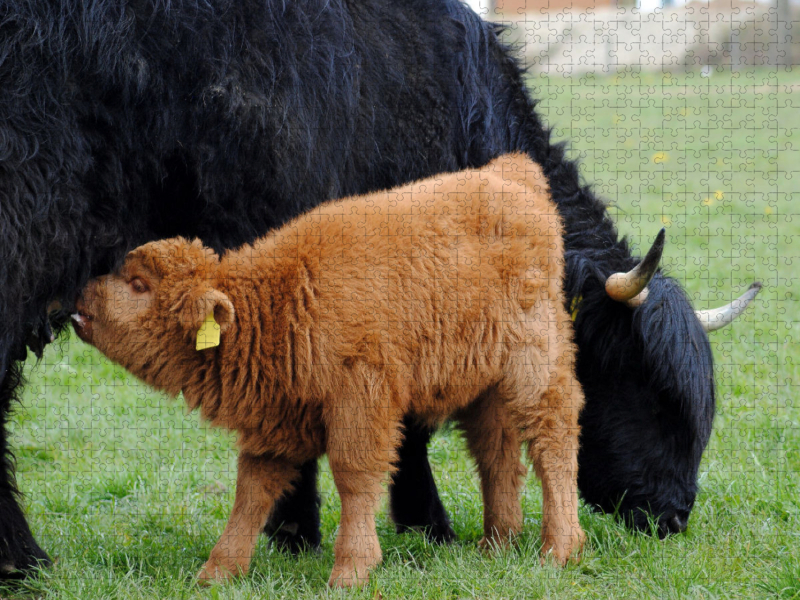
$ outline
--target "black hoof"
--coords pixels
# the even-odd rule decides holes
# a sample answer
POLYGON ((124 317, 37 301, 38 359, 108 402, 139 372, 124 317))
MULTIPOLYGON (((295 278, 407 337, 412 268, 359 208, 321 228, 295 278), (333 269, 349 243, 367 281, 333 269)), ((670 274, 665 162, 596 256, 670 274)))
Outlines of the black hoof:
POLYGON ((274 547, 282 551, 295 555, 304 552, 318 552, 321 544, 321 534, 319 529, 311 528, 302 529, 298 523, 284 523, 276 527, 266 526, 263 532, 269 536, 271 542, 274 547))
POLYGON ((455 541, 457 537, 451 526, 449 518, 439 497, 427 455, 427 446, 432 434, 431 430, 410 418, 404 420, 404 439, 398 451, 398 470, 394 473, 390 487, 390 512, 398 533, 409 531, 422 531, 431 542, 443 544, 455 541))
POLYGON ((35 573, 40 569, 51 567, 54 563, 47 555, 38 546, 33 549, 29 549, 19 550, 11 560, 7 557, 0 558, 0 581, 12 581, 21 580, 35 573))
POLYGON ((455 542, 459 539, 451 526, 449 522, 445 522, 424 526, 412 526, 397 524, 396 531, 400 534, 413 531, 416 532, 422 532, 431 543, 442 544, 447 544, 455 542))
POLYGON ((316 551, 321 545, 320 518, 320 498, 317 492, 317 462, 313 460, 301 466, 299 479, 295 482, 293 491, 279 500, 263 532, 270 537, 274 546, 289 553, 296 554, 306 551, 316 551))

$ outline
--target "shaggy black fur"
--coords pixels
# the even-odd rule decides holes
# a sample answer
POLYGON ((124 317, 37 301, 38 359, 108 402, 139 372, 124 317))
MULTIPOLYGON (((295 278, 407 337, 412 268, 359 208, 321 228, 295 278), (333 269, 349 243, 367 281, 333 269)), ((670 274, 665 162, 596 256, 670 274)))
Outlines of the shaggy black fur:
MULTIPOLYGON (((608 300, 601 292, 604 276, 635 263, 599 200, 581 184, 577 169, 551 141, 525 90, 520 69, 493 26, 484 23, 456 0, 93 0, 0 0, 0 315, 0 425, 4 425, 16 393, 27 346, 38 352, 65 324, 67 310, 48 317, 45 309, 53 299, 68 305, 89 277, 110 270, 128 249, 147 240, 172 235, 197 236, 221 251, 246 242, 326 199, 383 188, 436 173, 481 165, 504 151, 523 149, 543 164, 567 227, 568 297, 584 297, 577 322, 580 374, 589 401, 582 420, 581 489, 588 500, 606 511, 620 507, 639 526, 643 510, 657 515, 665 530, 681 530, 695 497, 695 473, 709 434, 714 405, 711 354, 683 293, 673 281, 657 276, 647 304, 636 312, 608 300)), ((454 537, 430 473, 425 446, 431 434, 411 423, 390 500, 399 527, 427 527, 435 540, 454 537)), ((46 558, 31 535, 16 499, 12 465, 2 428, 0 456, 0 572, 23 571, 46 558)), ((288 524, 277 534, 291 545, 319 542, 315 465, 307 465, 296 493, 282 503, 271 522, 288 524)))

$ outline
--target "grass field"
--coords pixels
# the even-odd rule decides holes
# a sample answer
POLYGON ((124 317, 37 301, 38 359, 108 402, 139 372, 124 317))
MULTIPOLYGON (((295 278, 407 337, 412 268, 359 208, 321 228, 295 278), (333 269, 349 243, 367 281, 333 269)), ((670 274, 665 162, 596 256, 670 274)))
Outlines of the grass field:
MULTIPOLYGON (((758 278, 766 285, 754 306, 735 326, 711 335, 717 364, 718 408, 714 432, 700 471, 701 490, 686 534, 663 541, 627 531, 610 517, 581 508, 581 520, 589 539, 582 564, 561 570, 538 566, 541 490, 531 475, 524 494, 525 532, 517 549, 490 556, 475 547, 482 533, 479 485, 459 435, 450 430, 436 435, 431 450, 436 478, 461 542, 436 548, 416 534, 396 535, 384 512, 379 519, 379 533, 385 557, 366 588, 351 595, 366 598, 800 598, 800 456, 800 405, 793 397, 800 389, 800 347, 797 317, 800 268, 800 152, 800 71, 777 74, 773 71, 700 74, 640 74, 566 79, 531 77, 542 112, 559 139, 569 139, 586 178, 609 202, 620 229, 642 249, 665 224, 669 235, 663 265, 684 284, 698 309, 724 304, 758 278)), ((287 598, 350 595, 326 590, 340 505, 326 467, 321 477, 324 540, 322 552, 294 558, 281 554, 262 539, 248 576, 232 584, 199 589, 192 580, 224 527, 233 499, 235 459, 231 435, 202 425, 179 404, 147 389, 73 337, 47 352, 44 360, 29 372, 30 382, 11 426, 21 487, 34 533, 59 564, 17 587, 0 588, 1 597, 92 598, 287 598)))

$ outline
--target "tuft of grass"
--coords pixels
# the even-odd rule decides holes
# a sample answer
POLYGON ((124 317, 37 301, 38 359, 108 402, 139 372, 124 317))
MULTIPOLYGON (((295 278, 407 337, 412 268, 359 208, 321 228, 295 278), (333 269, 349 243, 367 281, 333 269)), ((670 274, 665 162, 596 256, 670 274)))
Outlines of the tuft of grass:
POLYGON ((326 589, 340 507, 325 460, 321 472, 323 546, 320 552, 287 557, 261 539, 249 575, 230 584, 199 588, 193 579, 224 527, 233 501, 236 456, 231 433, 212 429, 128 375, 73 337, 48 350, 40 364, 29 369, 23 402, 10 425, 12 446, 17 452, 19 480, 34 534, 59 563, 24 582, 0 587, 0 598, 106 599, 199 598, 602 598, 800 598, 800 435, 800 411, 794 392, 800 379, 796 284, 800 271, 800 219, 796 215, 800 191, 797 101, 790 90, 800 83, 798 72, 756 70, 712 75, 623 73, 611 76, 531 77, 541 112, 560 139, 569 139, 572 155, 581 159, 583 175, 608 202, 614 219, 636 248, 646 249, 664 222, 669 224, 663 264, 684 286, 698 309, 726 303, 757 279, 766 285, 752 308, 734 326, 711 335, 716 361, 718 408, 713 434, 700 471, 701 490, 686 534, 662 540, 627 530, 612 517, 581 508, 580 517, 589 539, 582 562, 562 569, 540 566, 541 492, 532 474, 524 491, 525 530, 515 548, 491 554, 478 550, 482 512, 478 481, 459 433, 447 427, 435 437, 429 450, 436 479, 460 540, 451 546, 434 546, 417 533, 398 535, 384 512, 378 519, 384 559, 364 589, 348 592, 326 589))

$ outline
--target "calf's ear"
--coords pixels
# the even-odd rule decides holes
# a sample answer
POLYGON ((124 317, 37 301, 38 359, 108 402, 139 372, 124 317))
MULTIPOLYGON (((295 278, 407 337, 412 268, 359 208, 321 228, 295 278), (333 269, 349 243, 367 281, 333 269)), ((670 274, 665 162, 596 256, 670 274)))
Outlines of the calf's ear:
POLYGON ((195 335, 209 315, 213 315, 215 322, 220 326, 220 332, 224 332, 233 322, 235 314, 233 305, 225 294, 209 286, 204 285, 194 287, 187 291, 169 311, 175 313, 182 326, 188 331, 195 335))

